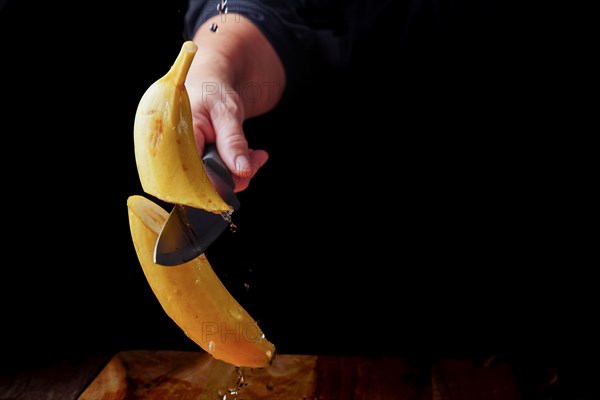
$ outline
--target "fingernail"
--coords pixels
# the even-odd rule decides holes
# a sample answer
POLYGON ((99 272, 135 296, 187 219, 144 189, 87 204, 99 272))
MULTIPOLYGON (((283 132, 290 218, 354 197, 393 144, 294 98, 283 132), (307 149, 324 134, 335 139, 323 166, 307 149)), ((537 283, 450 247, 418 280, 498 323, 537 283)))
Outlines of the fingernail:
POLYGON ((255 172, 255 167, 254 169, 249 159, 246 155, 240 155, 236 157, 235 164, 237 169, 236 174, 239 176, 247 178, 252 178, 255 172))

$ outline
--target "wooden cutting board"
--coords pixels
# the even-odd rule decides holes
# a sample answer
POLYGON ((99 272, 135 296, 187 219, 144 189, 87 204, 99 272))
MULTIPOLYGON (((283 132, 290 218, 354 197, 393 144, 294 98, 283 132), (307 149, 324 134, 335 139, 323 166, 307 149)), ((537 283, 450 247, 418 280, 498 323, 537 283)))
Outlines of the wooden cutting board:
POLYGON ((510 365, 506 363, 491 365, 472 359, 438 359, 431 362, 410 363, 406 358, 392 357, 325 356, 307 355, 278 355, 270 367, 263 369, 238 369, 233 366, 214 359, 205 352, 161 351, 136 350, 116 353, 80 396, 78 400, 130 400, 134 399, 155 400, 242 400, 265 399, 300 400, 522 400, 510 365))
POLYGON ((417 369, 408 365, 405 359, 392 357, 375 358, 298 355, 278 355, 270 367, 262 369, 238 368, 214 359, 208 353, 172 351, 124 351, 116 354, 81 395, 79 400, 122 400, 137 399, 158 400, 181 399, 239 400, 262 399, 310 400, 377 399, 432 399, 429 377, 420 377, 417 369))

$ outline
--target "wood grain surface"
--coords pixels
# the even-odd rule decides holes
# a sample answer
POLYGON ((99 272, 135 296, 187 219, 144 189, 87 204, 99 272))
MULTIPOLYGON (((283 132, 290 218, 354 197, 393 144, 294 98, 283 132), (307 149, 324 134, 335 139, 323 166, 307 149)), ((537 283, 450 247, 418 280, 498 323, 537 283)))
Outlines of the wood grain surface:
POLYGON ((387 357, 376 358, 297 355, 279 355, 270 367, 261 369, 238 368, 214 359, 205 353, 159 351, 129 351, 115 355, 88 388, 80 396, 80 400, 167 399, 291 399, 366 399, 431 399, 431 388, 427 386, 420 388, 418 384, 418 371, 401 358, 387 357))
POLYGON ((569 370, 504 357, 422 358, 279 354, 270 367, 262 369, 241 369, 214 359, 206 353, 198 351, 144 350, 129 350, 116 353, 80 357, 46 365, 42 368, 37 366, 0 374, 0 400, 169 400, 190 399, 234 400, 270 399, 315 400, 377 399, 395 400, 514 400, 597 399, 596 391, 582 391, 568 384, 569 370))

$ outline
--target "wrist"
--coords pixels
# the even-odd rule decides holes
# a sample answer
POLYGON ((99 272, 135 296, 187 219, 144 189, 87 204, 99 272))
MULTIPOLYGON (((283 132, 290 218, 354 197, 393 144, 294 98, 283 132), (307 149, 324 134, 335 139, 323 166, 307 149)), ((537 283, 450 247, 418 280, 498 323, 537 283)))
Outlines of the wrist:
POLYGON ((199 51, 192 65, 192 72, 189 78, 190 84, 201 85, 206 85, 206 79, 215 80, 209 84, 217 84, 228 92, 235 91, 239 94, 239 98, 246 113, 247 118, 261 114, 273 108, 279 101, 285 87, 285 75, 282 63, 271 45, 257 27, 251 22, 239 14, 226 14, 208 19, 198 30, 194 37, 194 41, 198 46, 199 51), (218 32, 211 31, 211 25, 218 25, 218 32))

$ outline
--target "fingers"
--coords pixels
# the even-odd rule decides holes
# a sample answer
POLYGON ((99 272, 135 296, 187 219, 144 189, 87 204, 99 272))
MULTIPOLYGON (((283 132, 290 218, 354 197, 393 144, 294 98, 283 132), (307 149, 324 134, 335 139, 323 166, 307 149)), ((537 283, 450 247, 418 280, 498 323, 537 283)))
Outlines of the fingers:
POLYGON ((229 169, 239 176, 251 178, 249 167, 250 161, 250 150, 241 125, 235 121, 230 121, 223 123, 216 131, 216 143, 219 153, 229 169))
POLYGON ((245 189, 258 170, 265 164, 268 158, 268 154, 262 150, 253 151, 249 147, 243 131, 241 119, 230 109, 222 110, 220 115, 213 115, 213 125, 216 143, 218 151, 226 165, 233 173, 236 178, 236 191, 240 191, 245 189))
MULTIPOLYGON (((195 138, 199 154, 203 154, 205 143, 215 143, 220 155, 227 167, 234 175, 236 183, 235 190, 239 192, 247 188, 251 179, 266 162, 268 158, 267 152, 260 150, 251 150, 244 134, 242 125, 243 117, 243 111, 233 95, 222 101, 210 101, 201 103, 193 114, 195 138)), ((214 100, 211 96, 210 100, 214 100)))
POLYGON ((210 143, 214 141, 215 134, 212 125, 207 117, 203 114, 196 114, 193 119, 194 131, 195 140, 198 152, 201 156, 204 152, 204 148, 206 142, 210 143))
POLYGON ((254 177, 256 173, 268 160, 268 153, 263 150, 253 150, 248 148, 248 144, 243 133, 235 133, 242 131, 232 130, 222 134, 217 131, 216 137, 217 148, 221 156, 229 169, 233 172, 236 184, 235 191, 238 192, 244 190, 248 187, 250 180, 254 177))
POLYGON ((250 161, 247 170, 251 170, 253 171, 251 176, 243 176, 246 174, 235 175, 235 192, 239 192, 245 190, 249 185, 251 178, 255 175, 257 170, 261 168, 266 162, 268 159, 268 153, 263 150, 250 150, 250 161))

